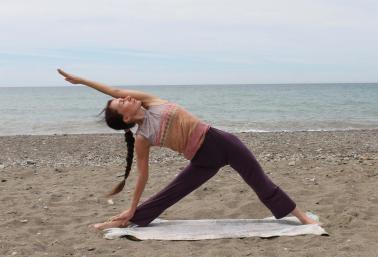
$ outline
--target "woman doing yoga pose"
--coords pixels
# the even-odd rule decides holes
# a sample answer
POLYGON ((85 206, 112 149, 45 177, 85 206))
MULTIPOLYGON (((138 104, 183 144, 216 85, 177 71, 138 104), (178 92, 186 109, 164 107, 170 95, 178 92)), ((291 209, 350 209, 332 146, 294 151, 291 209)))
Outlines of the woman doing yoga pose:
POLYGON ((97 90, 112 97, 107 103, 105 110, 105 120, 109 127, 118 130, 125 130, 125 138, 128 150, 127 159, 127 164, 123 181, 113 189, 109 195, 113 195, 122 191, 131 168, 135 143, 136 160, 138 176, 130 208, 103 223, 95 224, 94 227, 101 230, 106 228, 127 226, 130 222, 140 226, 146 226, 168 208, 200 186, 217 173, 222 166, 229 165, 238 172, 243 179, 255 192, 261 201, 273 214, 278 219, 284 217, 290 213, 297 217, 303 224, 313 224, 317 223, 301 211, 287 194, 270 180, 264 172, 254 156, 246 146, 233 134, 214 128, 203 122, 180 106, 141 91, 114 88, 100 83, 87 80, 58 69, 59 73, 69 82, 75 84, 81 84, 97 90), (149 152, 151 146, 166 147, 183 154, 190 162, 166 187, 138 206, 139 201, 148 179, 149 152), (133 134, 129 129, 138 124, 135 139, 133 134))

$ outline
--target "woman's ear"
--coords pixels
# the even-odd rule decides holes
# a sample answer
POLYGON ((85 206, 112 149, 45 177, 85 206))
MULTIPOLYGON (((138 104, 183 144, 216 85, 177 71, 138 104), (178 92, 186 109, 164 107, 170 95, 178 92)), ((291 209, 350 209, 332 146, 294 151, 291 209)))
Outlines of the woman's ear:
POLYGON ((125 123, 129 123, 131 120, 131 118, 127 116, 123 116, 123 120, 125 123))

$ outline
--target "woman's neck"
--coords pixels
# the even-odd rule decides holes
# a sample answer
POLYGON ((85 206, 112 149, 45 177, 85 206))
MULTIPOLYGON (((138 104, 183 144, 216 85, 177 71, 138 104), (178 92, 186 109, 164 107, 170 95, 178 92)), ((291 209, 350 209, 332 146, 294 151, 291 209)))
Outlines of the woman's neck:
POLYGON ((145 117, 145 111, 146 111, 142 106, 138 111, 134 117, 134 122, 138 124, 139 126, 142 125, 143 122, 145 117))

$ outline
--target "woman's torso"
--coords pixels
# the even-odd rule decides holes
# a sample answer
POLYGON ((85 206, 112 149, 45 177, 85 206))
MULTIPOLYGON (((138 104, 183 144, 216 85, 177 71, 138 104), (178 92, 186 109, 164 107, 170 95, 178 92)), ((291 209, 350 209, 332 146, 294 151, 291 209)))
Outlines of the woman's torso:
POLYGON ((151 105, 145 112, 145 117, 142 125, 138 127, 136 134, 142 135, 144 137, 149 141, 151 145, 156 146, 166 147, 183 154, 188 160, 191 160, 203 142, 205 135, 210 126, 203 122, 180 106, 170 102, 159 105, 151 105))

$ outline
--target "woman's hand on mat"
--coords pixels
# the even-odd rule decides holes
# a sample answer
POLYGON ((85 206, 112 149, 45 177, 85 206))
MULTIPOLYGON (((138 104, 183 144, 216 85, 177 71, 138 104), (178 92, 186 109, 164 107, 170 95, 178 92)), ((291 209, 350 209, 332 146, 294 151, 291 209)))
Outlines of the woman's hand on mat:
POLYGON ((110 228, 119 228, 126 227, 128 224, 128 222, 120 221, 106 221, 106 222, 94 224, 88 226, 90 230, 94 229, 95 231, 102 230, 110 228))
POLYGON ((93 228, 96 230, 102 230, 110 228, 114 228, 119 227, 119 228, 126 227, 128 224, 130 219, 134 216, 135 210, 136 209, 131 208, 127 210, 115 216, 114 216, 107 221, 102 223, 93 224, 89 226, 89 228, 93 228))
POLYGON ((125 221, 126 224, 134 215, 135 211, 134 209, 129 209, 117 215, 112 217, 110 220, 111 221, 125 221))
POLYGON ((65 80, 73 84, 82 84, 84 80, 83 78, 70 74, 67 73, 60 69, 57 69, 58 72, 64 77, 65 77, 65 80))

